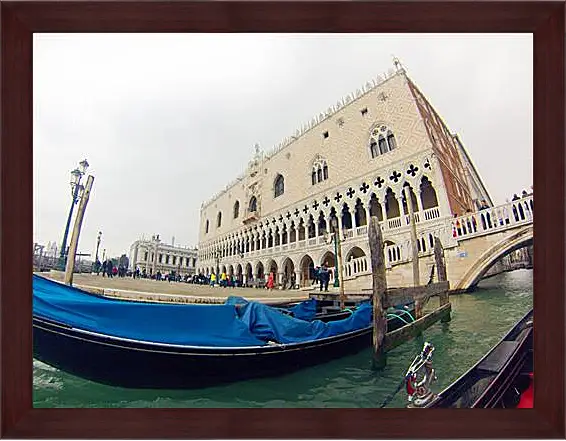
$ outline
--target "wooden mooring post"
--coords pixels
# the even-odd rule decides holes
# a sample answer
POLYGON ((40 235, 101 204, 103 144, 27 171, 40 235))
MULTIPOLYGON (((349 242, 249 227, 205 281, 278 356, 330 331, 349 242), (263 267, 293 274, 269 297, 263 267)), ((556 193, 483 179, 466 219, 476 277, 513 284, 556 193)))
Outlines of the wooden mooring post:
MULTIPOLYGON (((441 282, 447 282, 447 275, 445 262, 444 257, 443 247, 439 238, 435 236, 434 241, 434 248, 435 264, 437 269, 438 281, 441 282)), ((448 289, 439 295, 440 303, 440 307, 450 303, 449 298, 448 289)), ((451 319, 450 312, 442 317, 441 322, 449 322, 451 319)))
POLYGON ((438 278, 438 282, 427 285, 421 285, 412 287, 387 289, 384 253, 384 243, 379 222, 376 217, 371 217, 368 230, 368 236, 372 267, 373 322, 374 367, 384 367, 386 360, 385 355, 387 351, 416 336, 439 320, 446 321, 450 320, 451 305, 449 301, 449 283, 446 279, 446 270, 443 258, 442 246, 437 237, 435 241, 435 255, 438 278), (386 312, 389 307, 414 303, 416 320, 392 332, 387 332, 387 316, 386 312), (423 315, 423 308, 432 296, 438 296, 440 300, 440 306, 428 314, 423 315))
POLYGON ((387 329, 387 318, 383 302, 387 289, 386 273, 384 251, 384 245, 380 225, 377 217, 371 216, 368 231, 369 244, 372 268, 373 318, 373 336, 374 360, 378 365, 385 363, 383 348, 383 342, 387 329))

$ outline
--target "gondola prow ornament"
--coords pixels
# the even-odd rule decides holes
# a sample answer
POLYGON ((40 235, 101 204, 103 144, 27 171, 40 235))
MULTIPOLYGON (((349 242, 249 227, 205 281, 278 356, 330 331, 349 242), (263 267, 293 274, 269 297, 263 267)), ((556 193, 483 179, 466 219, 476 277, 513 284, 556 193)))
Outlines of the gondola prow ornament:
POLYGON ((432 355, 434 351, 434 346, 428 342, 425 342, 421 353, 417 355, 408 369, 405 378, 409 404, 406 407, 414 408, 424 407, 433 400, 436 396, 430 389, 431 384, 437 379, 435 371, 432 367, 432 355))

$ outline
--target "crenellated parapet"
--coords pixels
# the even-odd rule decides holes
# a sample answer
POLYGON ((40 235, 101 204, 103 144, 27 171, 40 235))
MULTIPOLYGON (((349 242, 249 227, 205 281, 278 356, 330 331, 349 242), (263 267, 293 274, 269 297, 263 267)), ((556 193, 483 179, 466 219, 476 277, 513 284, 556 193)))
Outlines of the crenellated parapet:
POLYGON ((295 130, 294 134, 285 138, 279 143, 266 153, 265 158, 269 159, 305 134, 336 114, 349 105, 388 81, 391 78, 401 73, 406 73, 400 64, 396 64, 396 69, 390 69, 385 73, 381 75, 377 75, 374 79, 365 83, 362 87, 338 100, 336 104, 329 107, 324 111, 318 114, 295 130))

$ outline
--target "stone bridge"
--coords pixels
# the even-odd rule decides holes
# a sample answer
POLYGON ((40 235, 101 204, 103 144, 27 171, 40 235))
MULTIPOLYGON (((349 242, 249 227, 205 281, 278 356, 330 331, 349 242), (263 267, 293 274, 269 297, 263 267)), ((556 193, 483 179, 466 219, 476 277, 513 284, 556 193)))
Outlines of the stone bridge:
MULTIPOLYGON (((444 246, 448 280, 450 281, 451 289, 455 291, 468 291, 474 288, 489 269, 500 259, 514 251, 533 244, 533 197, 529 196, 506 204, 458 217, 444 220, 444 227, 439 229, 438 224, 433 228, 422 225, 422 230, 418 232, 418 236, 423 239, 429 234, 439 236, 444 246)), ((386 247, 386 258, 389 262, 388 284, 392 286, 410 286, 412 282, 412 264, 410 260, 410 245, 409 240, 386 247), (389 257, 396 254, 401 257, 397 263, 389 257), (391 247, 395 247, 396 251, 391 252, 391 247)), ((431 249, 426 252, 419 246, 421 285, 428 282, 434 262, 431 249)))

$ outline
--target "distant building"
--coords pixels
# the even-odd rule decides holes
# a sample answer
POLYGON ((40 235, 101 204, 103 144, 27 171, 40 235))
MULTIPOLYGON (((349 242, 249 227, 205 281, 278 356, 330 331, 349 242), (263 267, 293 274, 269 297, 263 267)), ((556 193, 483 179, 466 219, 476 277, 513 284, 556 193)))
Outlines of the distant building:
POLYGON ((196 248, 182 247, 166 244, 161 242, 159 235, 155 235, 149 240, 137 240, 131 245, 129 257, 130 265, 130 269, 135 270, 138 266, 142 272, 145 268, 147 275, 156 274, 158 271, 164 274, 174 273, 182 276, 195 274, 195 268, 197 264, 197 256, 198 252, 196 248))

